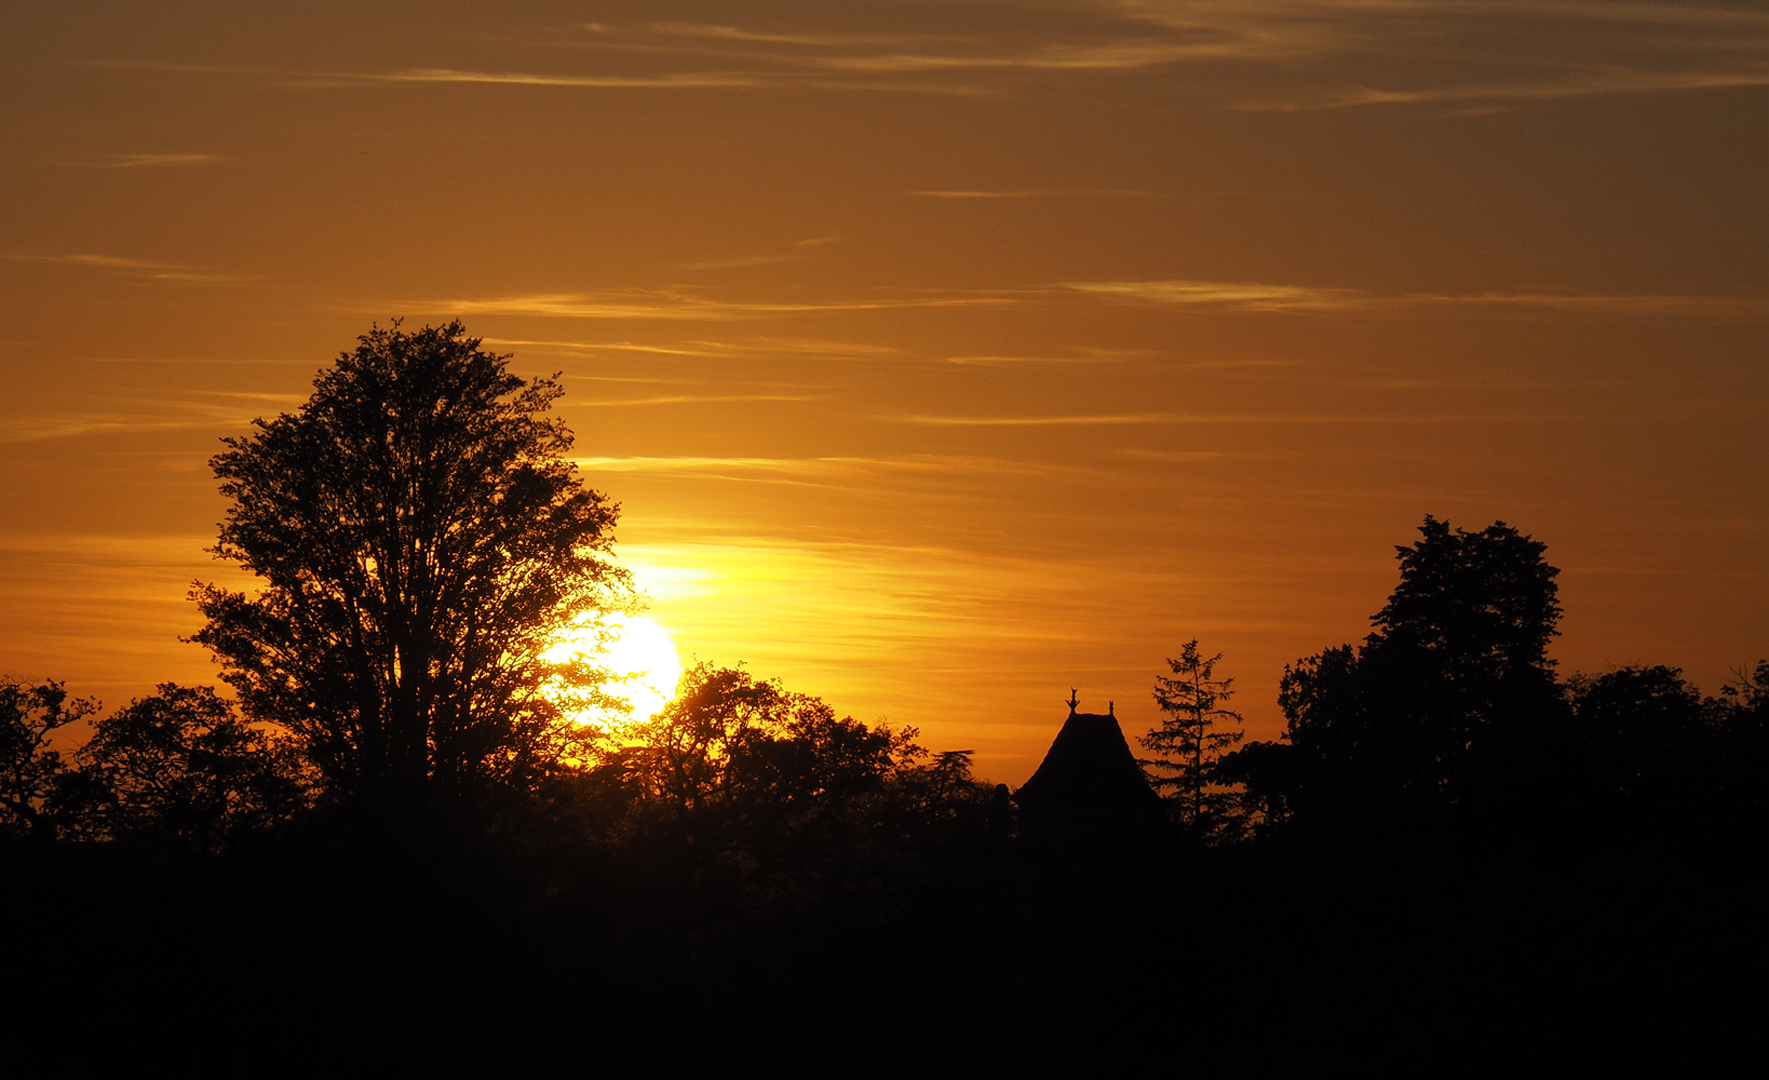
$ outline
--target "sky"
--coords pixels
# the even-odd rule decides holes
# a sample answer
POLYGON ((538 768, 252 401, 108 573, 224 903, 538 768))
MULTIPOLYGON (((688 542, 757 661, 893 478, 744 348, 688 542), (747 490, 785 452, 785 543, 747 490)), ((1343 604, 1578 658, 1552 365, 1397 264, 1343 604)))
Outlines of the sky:
POLYGON ((915 726, 934 749, 974 749, 979 774, 1017 785, 1035 768, 1078 688, 1082 710, 1114 708, 1132 735, 1158 721, 1152 682, 1192 638, 1234 680, 1252 739, 1281 731, 1275 691, 1287 662, 1366 635, 1426 514, 1475 530, 1500 519, 1548 545, 1566 611, 1552 654, 1565 674, 1644 662, 1677 665, 1707 693, 1769 650, 1769 5, 1508 0, 716 3, 14 3, 0 13, 0 672, 57 680, 114 708, 164 682, 215 683, 188 594, 192 581, 250 582, 208 554, 225 508, 207 463, 222 439, 306 400, 314 375, 373 325, 461 322, 523 375, 560 374, 584 480, 623 506, 615 546, 686 658, 747 666, 858 718, 915 726))

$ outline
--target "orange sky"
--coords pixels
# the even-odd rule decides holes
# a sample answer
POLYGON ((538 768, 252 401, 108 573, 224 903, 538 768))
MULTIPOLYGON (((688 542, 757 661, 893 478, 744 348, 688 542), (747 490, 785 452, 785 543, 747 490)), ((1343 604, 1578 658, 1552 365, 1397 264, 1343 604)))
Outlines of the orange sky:
POLYGON ((526 373, 562 371, 586 477, 625 506, 618 545, 686 653, 776 676, 858 717, 919 725, 932 746, 976 748, 981 772, 1016 784, 1031 772, 1078 685, 1084 709, 1113 700, 1133 731, 1157 718, 1148 694, 1163 659, 1195 635, 1236 679, 1254 737, 1277 733, 1276 684, 1286 661, 1361 636, 1395 580, 1393 553, 1429 512, 1471 529, 1500 518, 1548 543, 1568 612, 1555 651, 1565 672, 1647 661, 1681 665, 1707 692, 1769 647, 1769 12, 1760 5, 1490 2, 758 3, 8 4, 0 14, 0 548, 0 672, 59 679, 116 707, 160 681, 213 682, 185 593, 192 578, 241 580, 204 554, 224 508, 205 462, 221 437, 305 399, 313 374, 376 320, 463 321, 526 373))

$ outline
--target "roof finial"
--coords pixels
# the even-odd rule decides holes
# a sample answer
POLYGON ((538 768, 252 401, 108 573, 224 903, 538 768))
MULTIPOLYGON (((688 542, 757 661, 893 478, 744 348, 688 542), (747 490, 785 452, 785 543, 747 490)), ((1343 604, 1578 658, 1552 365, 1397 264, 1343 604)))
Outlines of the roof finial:
POLYGON ((1078 695, 1076 689, 1072 687, 1071 692, 1071 698, 1066 702, 1069 706, 1071 715, 1075 714, 1078 704, 1078 695))
POLYGON ((1109 700, 1108 705, 1108 716, 1115 716, 1114 707, 1114 703, 1109 700))

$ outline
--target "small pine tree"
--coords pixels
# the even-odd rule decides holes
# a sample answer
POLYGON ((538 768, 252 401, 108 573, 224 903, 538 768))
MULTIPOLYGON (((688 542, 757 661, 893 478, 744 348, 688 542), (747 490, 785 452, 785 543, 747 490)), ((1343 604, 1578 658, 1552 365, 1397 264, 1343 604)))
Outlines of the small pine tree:
POLYGON ((1172 675, 1157 677, 1153 697, 1168 718, 1138 741, 1155 757, 1140 762, 1150 776, 1151 784, 1167 798, 1176 818, 1185 829, 1204 843, 1217 843, 1236 838, 1245 823, 1239 792, 1216 782, 1217 766, 1223 756, 1243 738, 1241 715, 1223 706, 1233 694, 1232 679, 1214 679, 1214 667, 1223 656, 1201 657, 1196 639, 1184 644, 1180 658, 1167 659, 1172 675))

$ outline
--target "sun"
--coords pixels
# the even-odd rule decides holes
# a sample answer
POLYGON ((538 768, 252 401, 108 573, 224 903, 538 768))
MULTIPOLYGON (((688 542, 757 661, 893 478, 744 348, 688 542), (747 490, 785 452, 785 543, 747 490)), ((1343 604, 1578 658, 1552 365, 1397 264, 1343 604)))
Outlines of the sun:
POLYGON ((607 692, 627 700, 632 708, 627 713, 591 709, 573 718, 582 723, 625 724, 649 719, 673 697, 683 666, 669 631, 650 617, 615 613, 602 616, 600 623, 571 628, 543 656, 553 662, 569 661, 576 654, 607 670, 615 677, 606 687, 607 692), (598 625, 608 636, 603 653, 597 654, 598 625))

